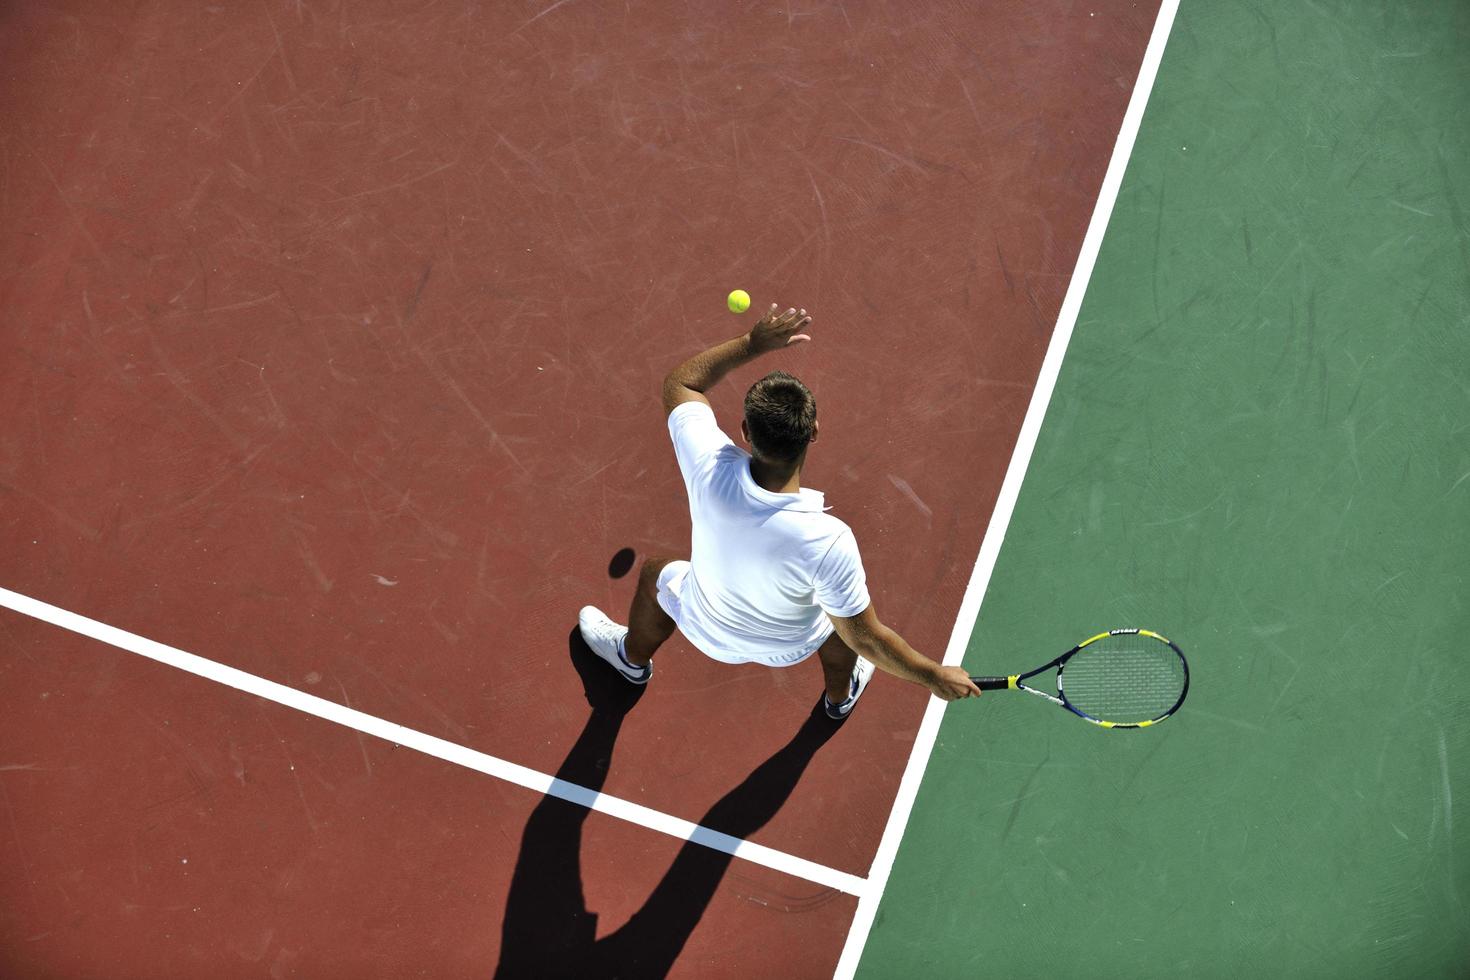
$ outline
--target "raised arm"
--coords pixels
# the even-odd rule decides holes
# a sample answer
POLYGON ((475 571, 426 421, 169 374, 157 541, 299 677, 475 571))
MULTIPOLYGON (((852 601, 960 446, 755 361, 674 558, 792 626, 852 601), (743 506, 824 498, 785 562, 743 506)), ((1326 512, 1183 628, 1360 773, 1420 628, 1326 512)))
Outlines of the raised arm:
POLYGON ((703 352, 679 365, 665 377, 663 385, 663 401, 666 414, 678 405, 690 401, 708 402, 705 393, 732 370, 767 352, 810 340, 810 336, 799 332, 812 322, 804 309, 789 309, 781 314, 774 303, 748 334, 737 337, 703 352))
POLYGON ((870 603, 864 611, 853 617, 830 617, 839 636, 851 650, 866 658, 879 668, 902 679, 926 687, 936 696, 946 701, 981 695, 964 668, 943 666, 915 651, 902 637, 879 620, 873 607, 870 603))

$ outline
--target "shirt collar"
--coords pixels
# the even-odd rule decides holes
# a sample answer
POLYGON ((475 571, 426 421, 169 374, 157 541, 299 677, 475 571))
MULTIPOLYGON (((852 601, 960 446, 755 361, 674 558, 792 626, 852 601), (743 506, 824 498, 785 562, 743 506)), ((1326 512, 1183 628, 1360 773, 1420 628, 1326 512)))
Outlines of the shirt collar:
POLYGON ((825 506, 823 492, 802 486, 797 493, 779 493, 766 490, 755 482, 749 470, 749 454, 736 448, 744 458, 738 468, 742 484, 747 494, 767 505, 788 511, 820 513, 832 508, 825 506))

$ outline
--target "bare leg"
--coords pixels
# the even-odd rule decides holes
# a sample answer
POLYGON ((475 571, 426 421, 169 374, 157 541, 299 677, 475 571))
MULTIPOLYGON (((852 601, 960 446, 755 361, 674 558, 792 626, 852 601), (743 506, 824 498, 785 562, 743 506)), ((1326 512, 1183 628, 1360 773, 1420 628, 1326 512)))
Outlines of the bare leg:
POLYGON ((834 704, 841 704, 851 695, 851 677, 858 657, 835 632, 819 648, 817 652, 823 670, 827 697, 834 704))
POLYGON ((659 646, 673 634, 677 625, 659 606, 656 598, 658 575, 665 566, 676 559, 666 558, 650 558, 645 560, 640 570, 638 583, 630 608, 628 620, 629 633, 623 644, 628 662, 635 666, 646 666, 659 646))

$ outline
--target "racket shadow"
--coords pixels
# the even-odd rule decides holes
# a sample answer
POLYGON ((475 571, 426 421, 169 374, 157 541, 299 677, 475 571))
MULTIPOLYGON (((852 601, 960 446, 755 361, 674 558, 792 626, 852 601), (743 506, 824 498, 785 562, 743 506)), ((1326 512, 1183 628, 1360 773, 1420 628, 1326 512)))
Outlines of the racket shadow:
MULTIPOLYGON (((661 977, 667 975, 695 929, 733 859, 731 855, 686 841, 642 907, 620 928, 598 940, 597 915, 586 908, 580 862, 582 830, 590 810, 547 796, 536 806, 524 830, 506 904, 497 977, 661 977)), ((786 744, 710 808, 697 823, 708 828, 744 839, 768 823, 785 804, 812 758, 840 728, 822 713, 819 698, 810 715, 786 744)), ((581 679, 591 710, 586 724, 555 776, 600 792, 607 778, 611 757, 623 720, 645 691, 621 680, 589 651, 574 627, 569 638, 570 658, 581 679)))

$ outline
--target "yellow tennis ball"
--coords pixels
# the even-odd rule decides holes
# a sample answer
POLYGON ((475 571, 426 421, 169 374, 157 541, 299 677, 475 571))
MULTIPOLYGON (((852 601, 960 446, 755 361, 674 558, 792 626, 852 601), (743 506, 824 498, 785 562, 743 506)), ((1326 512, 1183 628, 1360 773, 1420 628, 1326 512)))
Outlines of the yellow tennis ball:
POLYGON ((737 289, 731 292, 727 298, 727 305, 731 312, 738 314, 745 312, 749 308, 751 300, 749 295, 745 290, 737 289))

